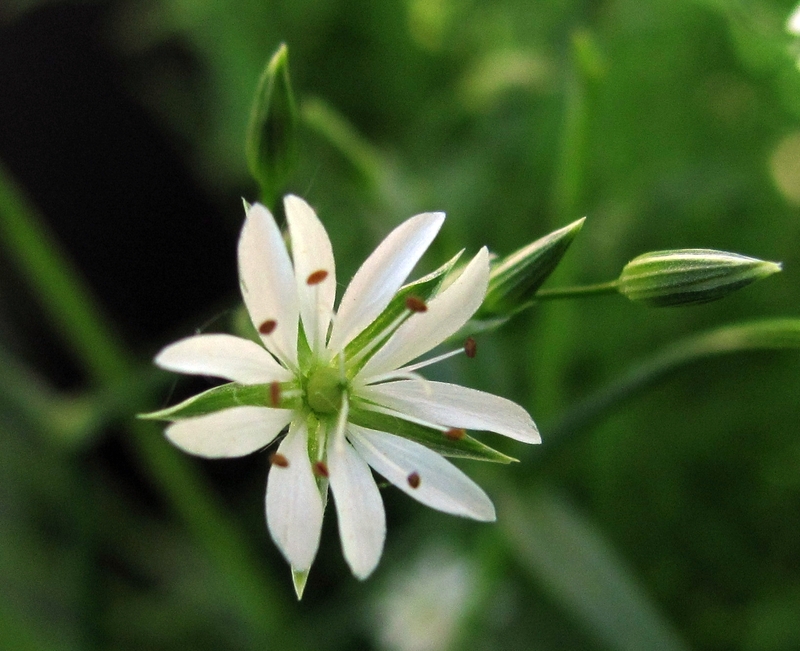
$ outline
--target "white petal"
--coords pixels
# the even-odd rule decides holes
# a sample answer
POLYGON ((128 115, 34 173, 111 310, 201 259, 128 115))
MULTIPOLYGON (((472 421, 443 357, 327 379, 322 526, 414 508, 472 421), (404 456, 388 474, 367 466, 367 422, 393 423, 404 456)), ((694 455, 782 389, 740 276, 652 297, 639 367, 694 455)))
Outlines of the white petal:
POLYGON ((272 356, 262 347, 252 341, 225 334, 204 334, 186 338, 167 346, 155 357, 155 364, 167 370, 189 374, 219 377, 243 384, 256 384, 290 380, 293 374, 278 364, 272 356))
POLYGON ((482 521, 494 521, 496 517, 492 502, 483 490, 460 470, 441 456, 422 445, 394 435, 350 424, 348 428, 355 449, 367 463, 394 485, 415 499, 432 508, 449 513, 482 521), (415 489, 409 483, 409 476, 415 472, 420 481, 415 489))
POLYGON ((323 502, 313 475, 307 447, 308 434, 304 421, 292 422, 289 433, 278 448, 278 452, 286 457, 289 466, 272 465, 269 474, 266 497, 266 512, 268 527, 274 541, 294 570, 302 573, 310 569, 318 548, 323 518, 323 502))
POLYGON ((254 406, 242 406, 223 410, 206 415, 177 421, 168 426, 165 432, 166 437, 174 444, 188 453, 209 458, 222 458, 244 456, 267 446, 291 420, 293 412, 289 410, 254 406))
POLYGON ((324 346, 334 306, 336 290, 336 279, 334 258, 330 240, 324 227, 311 207, 301 198, 289 194, 284 200, 285 211, 290 232, 292 252, 302 321, 310 344, 314 352, 320 352, 324 346), (317 284, 309 286, 307 279, 316 271, 327 271, 327 277, 317 284))
POLYGON ((433 348, 460 329, 478 308, 482 302, 487 289, 489 273, 488 250, 483 247, 454 282, 428 303, 427 311, 414 314, 402 324, 382 348, 377 351, 358 375, 364 382, 369 383, 370 376, 375 376, 397 368, 433 348))
POLYGON ((261 337, 265 346, 288 366, 296 365, 297 332, 299 312, 294 273, 290 259, 280 231, 271 213, 261 204, 255 204, 249 207, 246 220, 240 236, 238 248, 239 275, 243 298, 253 323, 257 330, 267 321, 274 320, 277 325, 270 335, 261 337))
POLYGON ((381 556, 386 532, 384 508, 378 488, 367 464, 344 438, 332 436, 327 450, 327 460, 330 477, 330 485, 335 501, 339 531, 344 555, 354 575, 360 579, 365 579, 370 575, 377 565, 381 556))
POLYGON ((341 350, 356 336, 382 313, 437 234, 444 220, 444 213, 424 213, 409 219, 392 231, 366 260, 352 279, 340 302, 328 347, 335 353, 341 350))
POLYGON ((429 381, 423 382, 405 380, 366 387, 359 392, 359 396, 398 411, 448 427, 491 431, 525 443, 540 443, 541 439, 536 426, 530 416, 522 407, 511 401, 495 395, 453 384, 429 381))

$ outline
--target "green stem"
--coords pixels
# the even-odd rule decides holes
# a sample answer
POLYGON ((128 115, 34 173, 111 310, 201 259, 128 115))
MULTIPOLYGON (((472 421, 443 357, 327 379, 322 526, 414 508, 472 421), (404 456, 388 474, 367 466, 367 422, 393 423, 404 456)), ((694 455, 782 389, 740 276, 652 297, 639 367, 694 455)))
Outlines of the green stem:
POLYGON ((549 289, 539 290, 535 295, 535 301, 568 298, 581 298, 587 296, 610 294, 614 294, 618 292, 618 280, 589 285, 549 289))
POLYGON ((40 216, 0 162, 0 240, 5 241, 6 249, 39 297, 56 330, 72 348, 91 374, 104 384, 117 384, 123 381, 133 366, 111 325, 103 318, 101 310, 85 287, 80 275, 62 252, 40 216))
POLYGON ((222 582, 228 586, 228 595, 237 613, 250 627, 255 639, 269 643, 269 648, 297 649, 306 647, 291 632, 303 629, 285 608, 284 603, 274 589, 266 567, 257 557, 245 536, 225 514, 216 497, 188 459, 173 448, 164 444, 159 428, 151 423, 136 421, 131 426, 135 450, 173 510, 181 516, 193 538, 201 543, 217 568, 222 582))
POLYGON ((395 213, 404 214, 413 210, 413 203, 409 201, 413 194, 410 190, 411 184, 406 175, 389 161, 378 148, 374 146, 364 137, 340 114, 330 105, 319 99, 309 99, 302 104, 300 114, 302 121, 312 130, 339 153, 354 169, 379 201, 395 213))
POLYGON ((625 401, 689 365, 719 355, 761 350, 800 349, 800 318, 785 318, 730 325, 689 337, 667 347, 660 353, 634 366, 620 378, 595 392, 571 409, 553 427, 545 428, 547 453, 551 454, 581 432, 598 421, 625 401))

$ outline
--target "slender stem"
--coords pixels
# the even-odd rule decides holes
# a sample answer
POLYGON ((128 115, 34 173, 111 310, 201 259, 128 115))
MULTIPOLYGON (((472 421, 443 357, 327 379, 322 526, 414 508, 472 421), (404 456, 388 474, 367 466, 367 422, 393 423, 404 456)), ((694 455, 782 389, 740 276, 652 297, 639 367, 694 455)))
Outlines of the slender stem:
POLYGON ((535 300, 546 300, 568 298, 581 298, 587 296, 610 294, 618 293, 618 281, 614 280, 608 282, 579 286, 539 290, 535 296, 535 300))
POLYGON ((103 383, 117 384, 124 380, 133 365, 110 323, 105 320, 99 307, 81 279, 80 275, 60 249, 41 217, 14 182, 4 166, 0 163, 0 239, 5 242, 7 252, 15 261, 40 299, 57 332, 66 340, 90 373, 103 383))
POLYGON ((302 103, 300 116, 305 125, 313 131, 333 148, 350 163, 379 201, 396 213, 403 214, 414 209, 408 198, 414 196, 410 190, 411 184, 404 170, 394 165, 349 122, 331 106, 319 99, 309 99, 302 103))
POLYGON ((730 325, 688 337, 667 347, 653 356, 631 367, 624 375, 596 391, 574 406, 554 426, 545 428, 548 432, 548 454, 552 454, 560 447, 600 420, 624 402, 689 365, 712 357, 728 354, 760 350, 800 349, 800 319, 785 318, 730 325))

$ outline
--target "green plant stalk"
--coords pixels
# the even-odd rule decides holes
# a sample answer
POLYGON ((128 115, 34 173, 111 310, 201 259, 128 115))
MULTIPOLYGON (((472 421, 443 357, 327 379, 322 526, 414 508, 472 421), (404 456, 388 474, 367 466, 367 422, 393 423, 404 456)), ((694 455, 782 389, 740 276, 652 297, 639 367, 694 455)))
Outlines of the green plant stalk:
POLYGON ((414 206, 408 198, 414 195, 410 190, 411 183, 403 170, 399 170, 349 122, 330 105, 319 99, 309 99, 302 103, 300 113, 301 121, 336 151, 350 164, 366 186, 383 205, 395 213, 403 214, 413 211, 414 206))
POLYGON ((506 515, 498 525, 505 536, 508 551, 523 574, 552 599, 603 648, 620 650, 657 649, 661 651, 687 651, 687 647, 669 621, 651 600, 645 589, 613 546, 591 522, 565 499, 538 486, 521 493, 518 485, 502 492, 500 507, 506 515))
POLYGON ((353 126, 342 116, 326 103, 317 99, 308 99, 301 105, 301 117, 305 124, 312 129, 335 149, 352 165, 368 184, 377 189, 383 182, 384 171, 386 164, 382 159, 381 154, 355 130, 353 126))
POLYGON ((0 345, 0 367, 3 371, 0 375, 0 405, 6 404, 17 410, 24 420, 34 429, 46 432, 49 437, 55 437, 54 426, 54 416, 59 408, 59 398, 44 381, 29 369, 11 356, 4 346, 0 345))
MULTIPOLYGON (((587 80, 579 65, 576 43, 573 38, 570 66, 564 81, 564 113, 550 203, 551 226, 570 222, 580 216, 577 212, 584 192, 586 163, 586 144, 588 137, 588 103, 587 80)), ((575 325, 578 321, 574 305, 560 303, 550 308, 538 327, 537 339, 547 344, 531 354, 528 365, 535 370, 531 385, 538 387, 536 394, 531 396, 530 403, 536 413, 556 413, 565 405, 566 397, 561 380, 565 361, 569 358, 571 346, 575 336, 575 325)), ((574 270, 576 262, 574 258, 562 262, 560 268, 562 273, 574 270)))
POLYGON ((86 290, 80 275, 61 251, 38 213, 12 179, 4 166, 0 162, 0 239, 5 242, 7 252, 12 257, 30 285, 39 297, 56 331, 73 350, 91 375, 104 385, 117 385, 125 379, 134 365, 110 324, 103 318, 102 313, 91 294, 86 290))
MULTIPOLYGON (((257 562, 244 537, 228 519, 197 472, 164 442, 157 429, 146 422, 132 422, 128 425, 132 434, 131 441, 151 477, 173 509, 183 520, 194 537, 214 561, 224 582, 228 583, 228 598, 260 640, 274 642, 280 648, 303 648, 300 640, 279 635, 281 631, 300 630, 289 616, 265 575, 265 567, 257 562)), ((4 168, 0 165, 0 233, 15 261, 37 294, 49 318, 86 365, 86 370, 102 388, 113 391, 130 376, 134 365, 101 314, 100 310, 43 224, 37 213, 10 178, 4 168)))
POLYGON ((683 339, 667 347, 660 353, 635 365, 620 378, 592 394, 572 408, 553 427, 545 428, 547 445, 543 448, 544 456, 551 454, 581 432, 601 419, 624 402, 687 366, 720 355, 762 350, 800 349, 800 319, 793 318, 765 320, 725 326, 683 339))
POLYGON ((552 214, 557 223, 569 222, 577 218, 576 212, 583 190, 583 179, 585 163, 585 153, 587 134, 587 108, 585 82, 578 69, 574 69, 568 76, 566 83, 563 129, 553 191, 553 201, 552 214))
POLYGON ((308 647, 293 635, 282 633, 303 630, 283 606, 284 602, 271 586, 267 569, 256 555, 243 534, 223 513, 223 507, 189 461, 176 450, 164 444, 160 426, 137 420, 130 426, 135 450, 174 512, 181 516, 191 536, 203 545, 216 566, 223 582, 228 584, 229 597, 237 611, 249 625, 256 638, 270 643, 270 648, 299 649, 308 647))
POLYGON ((539 290, 535 295, 535 301, 571 298, 583 298, 589 296, 616 294, 618 293, 618 281, 615 280, 607 282, 581 286, 566 287, 562 288, 560 287, 549 289, 539 290))

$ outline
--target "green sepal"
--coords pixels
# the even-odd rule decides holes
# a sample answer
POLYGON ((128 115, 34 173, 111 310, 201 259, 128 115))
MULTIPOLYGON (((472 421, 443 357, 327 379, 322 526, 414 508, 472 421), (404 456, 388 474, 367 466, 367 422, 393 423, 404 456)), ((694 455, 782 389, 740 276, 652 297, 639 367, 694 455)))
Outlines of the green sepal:
POLYGON ((292 568, 292 579, 298 601, 302 599, 309 573, 309 570, 303 571, 298 571, 292 568))
POLYGON ((702 249, 683 249, 651 252, 639 256, 625 266, 617 282, 619 292, 631 300, 655 307, 676 306, 703 303, 717 300, 755 281, 780 271, 782 265, 733 253, 702 249))
POLYGON ((517 311, 520 306, 529 303, 539 288, 555 269, 583 225, 586 218, 582 218, 533 242, 493 264, 486 296, 475 318, 480 319, 517 311))
MULTIPOLYGON (((272 405, 271 384, 245 385, 234 383, 228 383, 211 389, 191 397, 176 405, 158 411, 137 415, 140 419, 173 421, 200 416, 229 408, 241 406, 253 406, 287 408, 296 408, 296 398, 286 399, 282 397, 277 405, 272 405)), ((281 384, 281 388, 285 390, 289 386, 281 384)))
MULTIPOLYGON (((346 359, 351 359, 363 348, 384 330, 406 310, 406 299, 410 296, 414 296, 426 301, 430 300, 440 289, 448 274, 455 266, 462 254, 463 249, 447 262, 436 270, 417 280, 401 287, 384 311, 346 347, 346 359)), ((362 367, 370 357, 366 355, 357 368, 362 367)))
POLYGON ((518 460, 506 455, 467 435, 458 440, 452 440, 446 437, 443 432, 396 417, 361 408, 351 405, 348 420, 356 425, 397 435, 419 443, 444 456, 465 458, 475 460, 508 464, 518 460))
POLYGON ((277 200, 283 192, 297 159, 297 110, 291 86, 288 65, 288 49, 283 43, 271 58, 264 70, 258 84, 251 112, 246 139, 246 157, 250 173, 260 186, 262 201, 269 207, 274 209, 277 200))

